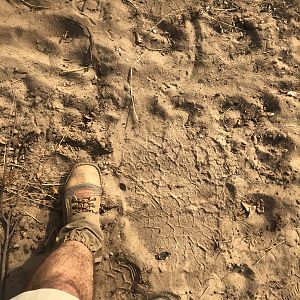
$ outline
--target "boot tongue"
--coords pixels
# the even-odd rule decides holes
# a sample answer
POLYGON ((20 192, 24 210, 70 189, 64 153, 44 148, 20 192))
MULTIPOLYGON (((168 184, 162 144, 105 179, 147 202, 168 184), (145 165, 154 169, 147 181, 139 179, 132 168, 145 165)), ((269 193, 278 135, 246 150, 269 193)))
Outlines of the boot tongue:
POLYGON ((92 196, 96 196, 94 191, 93 191, 89 189, 79 189, 81 190, 77 190, 74 192, 74 196, 76 196, 78 198, 88 198, 92 196))

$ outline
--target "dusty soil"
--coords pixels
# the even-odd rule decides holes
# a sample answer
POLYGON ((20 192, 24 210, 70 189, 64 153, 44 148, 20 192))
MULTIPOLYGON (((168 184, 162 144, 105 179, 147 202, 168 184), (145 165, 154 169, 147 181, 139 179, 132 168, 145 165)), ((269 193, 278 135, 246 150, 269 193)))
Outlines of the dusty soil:
MULTIPOLYGON (((300 9, 298 0, 193 1, 121 0, 56 1, 46 0, 2 0, 0 14, 0 137, 1 163, 7 173, 2 177, 4 211, 12 210, 13 220, 22 217, 11 240, 5 300, 18 294, 38 264, 52 248, 61 223, 62 184, 71 165, 78 160, 90 160, 99 164, 103 175, 103 204, 100 211, 105 237, 102 262, 96 266, 95 299, 149 299, 159 293, 172 293, 175 299, 300 299, 300 178, 299 136, 300 128, 299 77, 300 63, 300 9)), ((0 236, 4 240, 3 229, 0 236)))

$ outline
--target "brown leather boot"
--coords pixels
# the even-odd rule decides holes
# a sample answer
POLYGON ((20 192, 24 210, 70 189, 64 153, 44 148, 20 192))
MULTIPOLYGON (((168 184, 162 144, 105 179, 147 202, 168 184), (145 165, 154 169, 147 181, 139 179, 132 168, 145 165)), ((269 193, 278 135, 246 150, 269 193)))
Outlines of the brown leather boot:
POLYGON ((82 242, 91 252, 96 253, 95 257, 97 262, 99 259, 99 251, 102 247, 103 235, 100 225, 99 219, 100 197, 102 192, 101 183, 100 170, 95 164, 89 163, 77 163, 72 169, 66 183, 66 187, 64 203, 64 225, 57 237, 57 241, 61 243, 69 240, 82 242))

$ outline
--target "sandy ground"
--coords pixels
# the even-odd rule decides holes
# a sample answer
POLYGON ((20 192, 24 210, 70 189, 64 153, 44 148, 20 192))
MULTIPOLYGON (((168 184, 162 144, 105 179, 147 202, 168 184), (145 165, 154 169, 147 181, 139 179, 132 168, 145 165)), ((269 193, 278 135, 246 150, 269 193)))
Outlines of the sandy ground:
MULTIPOLYGON (((71 165, 77 160, 91 160, 99 164, 103 175, 103 203, 100 213, 106 239, 103 249, 103 261, 96 266, 95 299, 149 299, 159 293, 172 293, 175 299, 283 299, 287 300, 300 299, 300 178, 299 136, 300 128, 299 76, 300 66, 300 9, 298 0, 191 1, 125 0, 52 1, 48 0, 2 0, 0 6, 0 134, 1 166, 6 161, 6 175, 2 178, 4 211, 13 211, 13 220, 22 217, 11 240, 5 300, 19 293, 37 265, 53 247, 55 237, 61 226, 62 183, 71 165)), ((3 229, 0 236, 4 242, 3 229)))

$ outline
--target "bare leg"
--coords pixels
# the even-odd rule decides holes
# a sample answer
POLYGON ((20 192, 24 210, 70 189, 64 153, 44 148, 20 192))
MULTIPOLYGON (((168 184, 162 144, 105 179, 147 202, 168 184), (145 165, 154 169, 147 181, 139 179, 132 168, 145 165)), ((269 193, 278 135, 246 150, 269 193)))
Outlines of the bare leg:
POLYGON ((44 288, 51 288, 64 291, 82 300, 92 300, 93 296, 93 257, 88 248, 81 243, 76 241, 67 241, 59 246, 55 251, 53 251, 39 267, 31 279, 27 286, 27 290, 32 290, 44 288))
POLYGON ((26 290, 33 290, 45 288, 60 290, 72 295, 82 300, 92 300, 93 296, 93 278, 94 258, 97 259, 96 253, 100 251, 102 246, 103 234, 99 221, 99 214, 101 189, 100 170, 94 164, 86 163, 82 163, 74 166, 67 181, 64 202, 64 219, 65 225, 61 230, 57 238, 57 242, 61 245, 51 253, 39 267, 31 279, 27 286, 26 290))

